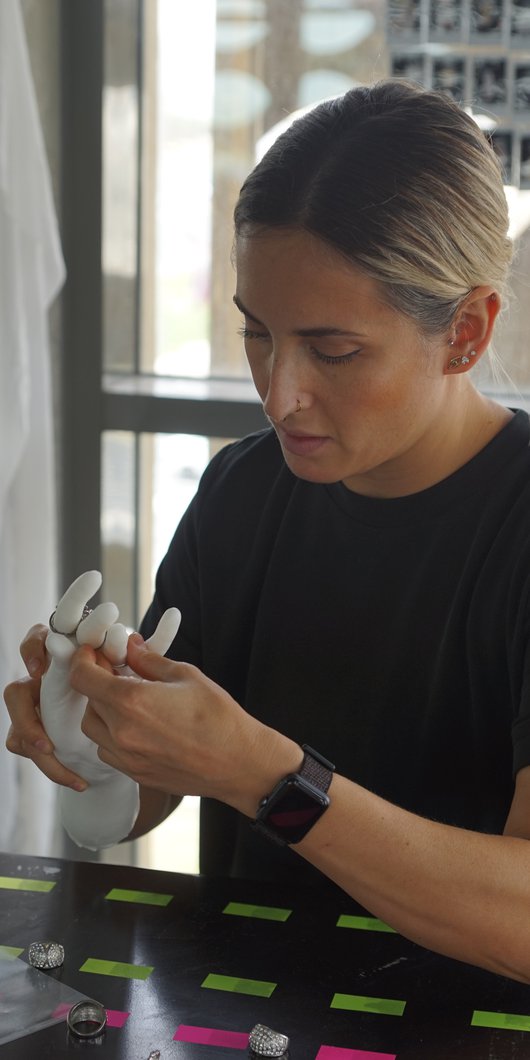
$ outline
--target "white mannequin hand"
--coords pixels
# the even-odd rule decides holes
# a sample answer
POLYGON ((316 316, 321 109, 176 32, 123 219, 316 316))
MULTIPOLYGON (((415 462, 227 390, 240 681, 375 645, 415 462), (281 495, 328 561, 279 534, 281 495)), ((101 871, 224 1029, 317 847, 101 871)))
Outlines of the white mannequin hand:
MULTIPOLYGON (((90 786, 82 793, 63 787, 59 793, 61 819, 66 831, 76 844, 94 850, 113 845, 127 836, 132 828, 139 810, 139 786, 134 780, 99 760, 97 746, 80 729, 88 699, 71 689, 69 678, 70 662, 77 647, 85 643, 100 650, 114 667, 120 667, 120 674, 132 673, 125 665, 128 635, 125 627, 117 622, 118 610, 113 603, 101 604, 88 614, 85 604, 101 586, 102 578, 98 571, 88 571, 76 579, 62 597, 50 621, 52 629, 46 640, 46 648, 51 662, 42 680, 40 706, 42 724, 54 746, 57 759, 85 779, 90 786)), ((174 607, 165 612, 149 642, 152 650, 165 654, 176 634, 180 621, 180 612, 174 607)))

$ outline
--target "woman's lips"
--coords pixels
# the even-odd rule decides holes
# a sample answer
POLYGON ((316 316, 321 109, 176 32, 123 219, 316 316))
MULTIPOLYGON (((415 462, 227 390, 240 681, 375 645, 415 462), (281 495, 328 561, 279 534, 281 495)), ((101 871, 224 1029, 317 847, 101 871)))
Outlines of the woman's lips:
POLYGON ((285 450, 295 455, 303 456, 312 454, 324 446, 329 439, 325 436, 320 436, 312 435, 300 432, 293 433, 288 431, 281 427, 277 428, 281 443, 285 450))

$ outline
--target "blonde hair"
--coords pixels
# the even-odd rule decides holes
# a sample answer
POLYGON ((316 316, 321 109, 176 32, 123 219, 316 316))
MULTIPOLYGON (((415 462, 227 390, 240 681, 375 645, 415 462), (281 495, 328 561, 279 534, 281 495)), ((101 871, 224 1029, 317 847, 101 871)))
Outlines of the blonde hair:
POLYGON ((489 141, 472 118, 446 96, 404 81, 393 79, 353 89, 339 98, 322 103, 292 124, 273 144, 242 186, 234 214, 236 234, 277 226, 300 227, 318 236, 384 286, 388 303, 415 320, 427 335, 448 329, 461 300, 476 286, 490 284, 503 294, 513 248, 508 233, 508 209, 499 161, 489 141))

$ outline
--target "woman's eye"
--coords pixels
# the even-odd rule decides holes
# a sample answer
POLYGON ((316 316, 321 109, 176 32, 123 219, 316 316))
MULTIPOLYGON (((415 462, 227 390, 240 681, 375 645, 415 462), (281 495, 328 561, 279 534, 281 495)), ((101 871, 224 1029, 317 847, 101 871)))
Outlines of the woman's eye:
POLYGON ((331 365, 344 365, 352 361, 361 351, 359 348, 342 355, 332 356, 326 354, 311 346, 311 352, 314 357, 323 363, 331 365))
POLYGON ((262 339, 267 340, 269 337, 267 333, 255 331, 244 326, 238 329, 238 333, 243 339, 247 340, 258 339, 262 339))

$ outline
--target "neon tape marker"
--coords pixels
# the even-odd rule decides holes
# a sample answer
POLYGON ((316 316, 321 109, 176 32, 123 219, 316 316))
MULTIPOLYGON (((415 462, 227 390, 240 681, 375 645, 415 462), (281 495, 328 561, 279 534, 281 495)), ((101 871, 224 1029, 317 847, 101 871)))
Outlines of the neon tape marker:
POLYGON ((159 906, 167 906, 173 898, 173 895, 164 894, 155 892, 149 892, 129 890, 117 888, 113 888, 105 896, 106 900, 120 901, 122 902, 135 903, 159 906))
POLYGON ((335 993, 330 1006, 331 1008, 399 1016, 403 1015, 406 1003, 405 1001, 383 998, 379 998, 339 993, 335 993))
POLYGON ((201 986, 205 988, 252 995, 266 997, 270 997, 277 985, 276 983, 256 980, 238 978, 219 974, 214 974, 210 973, 203 982, 201 986))
POLYGON ((56 885, 56 881, 51 882, 42 880, 35 880, 11 877, 0 877, 0 888, 5 889, 21 890, 39 892, 50 892, 56 885))
MULTIPOLYGON (((107 1015, 107 1026, 114 1027, 123 1027, 130 1014, 130 1013, 117 1010, 106 1009, 107 1015)), ((65 1018, 71 1007, 71 1005, 67 1003, 61 1003, 54 1011, 52 1014, 52 1018, 58 1019, 65 1018)))
POLYGON ((229 1047, 242 1050, 247 1049, 249 1040, 249 1034, 245 1033, 221 1030, 213 1028, 202 1027, 186 1025, 179 1025, 175 1034, 172 1040, 197 1044, 221 1046, 222 1047, 229 1047))
POLYGON ((61 1002, 51 1014, 53 1019, 58 1019, 65 1018, 71 1007, 71 1004, 61 1002))
POLYGON ((355 929, 360 930, 396 933, 394 929, 377 918, 342 914, 338 919, 336 927, 355 929))
POLYGON ((84 963, 79 970, 83 972, 133 979, 146 980, 150 976, 154 969, 153 967, 89 958, 84 963))
POLYGON ((518 1030, 530 1032, 530 1016, 514 1014, 474 1010, 471 1025, 483 1027, 510 1030, 518 1030))
POLYGON ((0 959, 5 959, 9 960, 17 957, 24 952, 24 948, 15 947, 0 945, 0 959))
POLYGON ((124 1026, 131 1013, 125 1011, 106 1009, 107 1015, 107 1026, 120 1028, 124 1026))
POLYGON ((257 906, 250 904, 234 902, 229 902, 223 911, 224 914, 252 918, 285 922, 290 917, 292 910, 283 908, 263 906, 257 906))
POLYGON ((316 1060, 397 1060, 397 1054, 391 1054, 337 1047, 322 1045, 315 1059, 316 1060))

